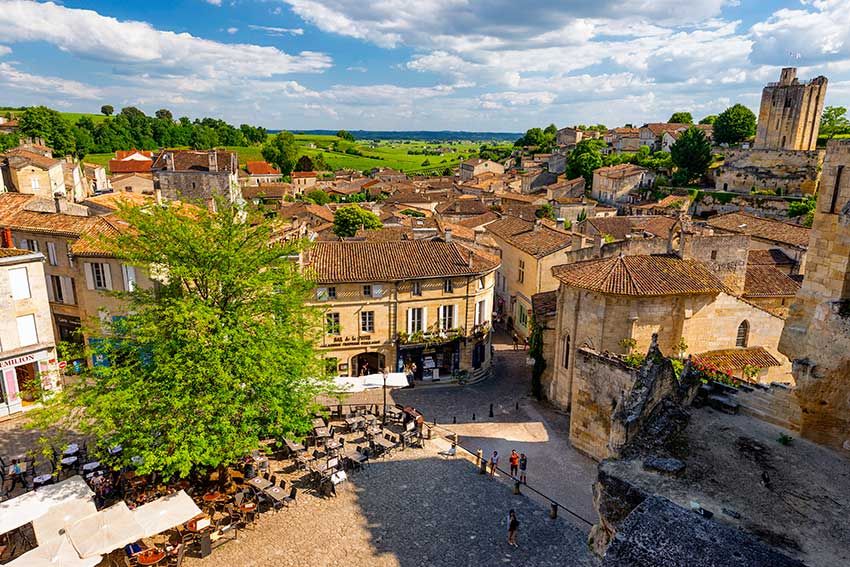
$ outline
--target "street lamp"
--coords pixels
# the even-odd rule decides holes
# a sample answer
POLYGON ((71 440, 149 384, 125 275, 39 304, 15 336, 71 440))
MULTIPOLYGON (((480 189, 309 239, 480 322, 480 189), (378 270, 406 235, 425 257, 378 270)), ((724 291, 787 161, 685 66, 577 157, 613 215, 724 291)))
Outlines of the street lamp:
POLYGON ((383 409, 382 426, 386 426, 387 402, 387 394, 386 387, 388 375, 388 370, 386 366, 382 369, 383 381, 383 409))

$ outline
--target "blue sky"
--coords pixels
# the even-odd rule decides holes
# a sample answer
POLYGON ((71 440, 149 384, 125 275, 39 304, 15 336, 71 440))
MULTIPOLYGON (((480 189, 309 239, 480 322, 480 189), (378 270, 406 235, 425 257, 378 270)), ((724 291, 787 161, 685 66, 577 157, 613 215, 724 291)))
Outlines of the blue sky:
POLYGON ((212 116, 274 128, 302 129, 315 128, 522 131, 533 126, 603 123, 609 126, 666 120, 674 110, 689 110, 698 119, 740 101, 756 110, 762 85, 778 78, 780 66, 794 64, 805 79, 821 74, 830 78, 826 104, 850 106, 850 0, 547 0, 537 1, 495 0, 149 0, 145 2, 0 0, 0 105, 45 104, 63 110, 97 112, 102 104, 137 106, 150 113, 165 106, 177 115, 212 116))

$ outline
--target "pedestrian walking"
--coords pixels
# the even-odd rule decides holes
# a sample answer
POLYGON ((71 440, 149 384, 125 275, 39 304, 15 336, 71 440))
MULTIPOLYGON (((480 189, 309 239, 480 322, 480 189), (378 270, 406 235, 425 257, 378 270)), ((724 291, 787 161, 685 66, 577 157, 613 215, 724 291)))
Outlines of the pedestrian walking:
POLYGON ((520 482, 523 484, 527 484, 526 478, 527 460, 527 456, 522 452, 519 459, 519 468, 520 482))
POLYGON ((520 456, 515 449, 513 449, 509 458, 510 470, 511 477, 516 478, 518 473, 518 469, 520 456))
POLYGON ((490 459, 490 475, 491 477, 495 475, 495 472, 499 462, 499 458, 498 451, 494 451, 490 459))
POLYGON ((519 342, 519 338, 518 334, 514 331, 512 334, 513 345, 513 349, 514 351, 518 350, 519 342))
POLYGON ((530 342, 529 344, 529 339, 530 338, 526 337, 524 339, 524 350, 527 351, 529 350, 530 342))
POLYGON ((508 525, 508 543, 514 547, 518 547, 516 541, 519 524, 515 511, 512 508, 509 512, 508 525))

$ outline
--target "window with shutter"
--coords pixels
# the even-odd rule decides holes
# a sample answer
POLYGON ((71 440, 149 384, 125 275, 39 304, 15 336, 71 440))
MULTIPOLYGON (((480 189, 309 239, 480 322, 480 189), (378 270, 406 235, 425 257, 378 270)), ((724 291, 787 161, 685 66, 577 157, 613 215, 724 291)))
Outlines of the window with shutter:
POLYGON ((28 276, 28 272, 26 267, 21 267, 19 268, 9 269, 8 272, 10 280, 12 295, 13 299, 17 300, 30 298, 31 294, 28 276))
POLYGON ((38 336, 36 326, 35 315, 31 314, 17 317, 16 320, 19 338, 19 343, 21 347, 36 344, 38 343, 38 336))
POLYGON ((56 250, 56 246, 54 242, 47 242, 48 260, 49 264, 53 266, 58 266, 58 260, 56 250))

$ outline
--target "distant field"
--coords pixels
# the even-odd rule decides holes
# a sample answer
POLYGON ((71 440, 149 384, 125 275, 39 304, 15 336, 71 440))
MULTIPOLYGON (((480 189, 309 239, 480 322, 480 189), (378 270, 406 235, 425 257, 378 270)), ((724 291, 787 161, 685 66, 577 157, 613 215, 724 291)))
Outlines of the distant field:
MULTIPOLYGON (((354 147, 364 155, 353 155, 331 150, 333 143, 340 140, 336 136, 322 135, 295 135, 299 148, 299 155, 315 156, 321 153, 330 167, 334 169, 352 169, 360 171, 377 167, 392 168, 411 173, 439 170, 456 167, 458 163, 478 151, 480 144, 468 142, 445 144, 428 143, 419 141, 408 142, 396 141, 356 141, 354 147), (433 150, 439 148, 446 148, 452 151, 439 155, 409 155, 408 151, 423 151, 427 149, 433 150), (430 164, 422 165, 427 160, 430 164)), ((226 150, 237 151, 240 166, 250 161, 263 161, 261 146, 227 146, 226 150)), ((83 161, 106 166, 113 154, 88 154, 83 161)))
MULTIPOLYGON (((107 117, 101 114, 81 113, 63 112, 59 111, 60 115, 67 121, 72 124, 75 124, 81 117, 85 116, 91 118, 96 123, 102 122, 107 117)), ((0 108, 0 113, 5 115, 8 111, 14 116, 20 115, 22 111, 16 110, 11 110, 0 108)))

